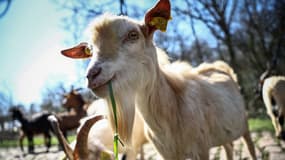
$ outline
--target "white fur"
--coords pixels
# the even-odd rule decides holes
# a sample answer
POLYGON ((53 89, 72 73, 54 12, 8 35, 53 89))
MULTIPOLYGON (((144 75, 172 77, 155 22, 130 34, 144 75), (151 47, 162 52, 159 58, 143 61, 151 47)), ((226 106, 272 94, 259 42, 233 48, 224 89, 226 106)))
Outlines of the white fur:
MULTIPOLYGON (((113 140, 114 134, 109 122, 107 119, 103 119, 94 124, 91 128, 89 132, 88 139, 88 148, 90 152, 90 153, 94 153, 98 150, 98 146, 100 146, 109 152, 113 152, 113 140)), ((133 143, 131 147, 129 146, 123 147, 120 143, 119 145, 119 149, 120 153, 126 153, 127 157, 127 159, 136 159, 137 155, 143 146, 143 144, 147 142, 144 132, 144 127, 142 119, 137 113, 135 116, 135 120, 134 125, 135 131, 133 132, 132 141, 133 143)), ((95 115, 107 115, 107 108, 108 110, 107 104, 104 99, 99 99, 94 101, 93 101, 88 108, 87 112, 89 116, 84 118, 80 121, 81 125, 85 123, 85 121, 89 119, 95 115)), ((80 131, 82 125, 78 128, 78 131, 80 131)))
POLYGON ((285 77, 283 76, 273 76, 266 79, 265 79, 262 90, 263 101, 264 101, 266 107, 267 113, 270 117, 275 130, 276 136, 279 137, 283 129, 283 125, 282 127, 278 122, 278 117, 282 115, 285 116, 285 77), (277 110, 279 115, 275 116, 274 115, 272 111, 273 109, 277 110), (272 102, 271 104, 271 99, 274 99, 275 103, 276 101, 276 106, 273 106, 272 102))
MULTIPOLYGON (((94 22, 92 28, 93 44, 97 54, 93 56, 87 73, 92 73, 92 70, 100 68, 102 69, 99 75, 89 80, 89 84, 93 83, 100 84, 111 79, 118 108, 119 130, 120 137, 130 146, 132 139, 132 132, 134 116, 137 108, 141 114, 146 124, 149 139, 163 158, 169 160, 190 158, 195 159, 205 160, 209 158, 208 152, 211 147, 219 145, 227 145, 241 136, 244 136, 248 143, 252 155, 255 160, 254 148, 249 134, 243 99, 233 76, 233 71, 226 63, 210 64, 206 65, 208 69, 194 69, 186 63, 177 62, 170 65, 168 61, 160 60, 161 56, 158 56, 158 50, 154 45, 152 41, 152 36, 145 34, 143 28, 145 25, 134 21, 126 17, 116 16, 102 16, 94 22), (131 31, 136 31, 140 37, 134 41, 125 41, 131 31)), ((91 87, 94 93, 108 101, 109 111, 109 121, 113 122, 111 110, 111 105, 106 84, 105 85, 91 87)))

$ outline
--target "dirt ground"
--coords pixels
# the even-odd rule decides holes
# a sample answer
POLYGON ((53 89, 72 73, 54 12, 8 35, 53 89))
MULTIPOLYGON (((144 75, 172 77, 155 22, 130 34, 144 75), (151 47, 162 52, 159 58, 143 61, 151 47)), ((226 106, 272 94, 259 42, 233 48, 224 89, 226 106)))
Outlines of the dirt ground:
POLYGON ((59 160, 63 159, 64 155, 64 153, 63 151, 59 151, 57 146, 52 146, 50 150, 50 152, 46 152, 46 148, 43 146, 36 146, 35 149, 35 154, 27 154, 27 148, 25 148, 26 153, 22 153, 22 152, 19 147, 17 148, 4 148, 6 149, 1 148, 0 151, 0 160, 59 160))
MULTIPOLYGON (((279 141, 275 139, 271 133, 267 132, 263 132, 259 133, 252 133, 253 141, 254 139, 257 155, 259 160, 285 160, 285 143, 279 141)), ((0 160, 59 160, 63 159, 64 155, 63 151, 58 151, 58 146, 53 146, 47 154, 45 151, 45 147, 41 146, 37 146, 35 149, 36 154, 23 154, 19 148, 10 148, 0 149, 0 160)), ((234 142, 234 160, 245 160, 250 159, 249 154, 242 140, 240 138, 234 142)), ((226 156, 224 151, 222 147, 216 147, 210 150, 210 160, 226 160, 226 156)), ((144 147, 144 160, 155 160, 159 159, 151 144, 145 144, 144 147)))

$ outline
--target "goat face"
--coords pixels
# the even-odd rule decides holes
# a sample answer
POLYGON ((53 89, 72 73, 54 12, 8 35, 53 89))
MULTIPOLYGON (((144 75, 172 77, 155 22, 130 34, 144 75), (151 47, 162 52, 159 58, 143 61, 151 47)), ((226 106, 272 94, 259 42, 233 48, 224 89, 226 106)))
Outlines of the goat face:
POLYGON ((81 104, 83 100, 82 96, 78 93, 75 91, 71 91, 70 93, 63 95, 62 105, 67 108, 75 108, 81 105, 81 104))
POLYGON ((11 108, 13 109, 9 109, 11 110, 9 111, 13 120, 20 119, 24 116, 23 115, 22 113, 19 109, 15 108, 11 108))
POLYGON ((125 17, 118 16, 108 17, 105 15, 98 20, 97 20, 93 26, 92 41, 95 54, 92 58, 87 71, 88 86, 98 97, 105 97, 107 94, 107 89, 106 84, 112 80, 113 87, 115 92, 126 88, 134 90, 141 86, 142 82, 148 81, 148 72, 152 70, 154 66, 152 60, 156 59, 155 55, 148 55, 146 51, 146 40, 143 33, 141 25, 125 17))
MULTIPOLYGON (((169 0, 160 0, 157 4, 146 13, 144 21, 142 24, 123 16, 104 15, 99 18, 97 18, 91 26, 91 37, 94 55, 89 65, 87 72, 88 87, 99 97, 107 97, 107 83, 112 80, 114 92, 128 89, 132 90, 143 89, 153 81, 148 77, 153 77, 158 76, 154 72, 158 65, 157 60, 156 50, 152 42, 153 32, 158 29, 166 31, 167 22, 170 18, 170 4, 169 0)), ((73 58, 87 58, 91 56, 90 51, 86 52, 86 47, 85 43, 81 43, 79 46, 62 51, 63 55, 73 58)))
POLYGON ((159 0, 155 6, 146 12, 143 25, 134 21, 122 16, 109 16, 107 15, 103 16, 92 25, 91 24, 92 34, 92 42, 94 45, 96 56, 92 58, 87 74, 88 83, 88 87, 92 89, 95 94, 102 97, 106 97, 106 83, 112 79, 114 86, 114 92, 128 89, 135 90, 140 89, 144 89, 152 85, 152 78, 157 76, 155 70, 158 65, 156 51, 152 41, 154 31, 158 29, 164 31, 166 30, 167 22, 170 18, 170 4, 169 0, 159 0))

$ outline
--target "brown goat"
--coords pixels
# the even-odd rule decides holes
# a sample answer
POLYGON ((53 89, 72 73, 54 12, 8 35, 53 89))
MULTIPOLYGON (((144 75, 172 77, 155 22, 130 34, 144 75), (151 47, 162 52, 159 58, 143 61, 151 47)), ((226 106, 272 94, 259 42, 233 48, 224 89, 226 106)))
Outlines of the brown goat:
POLYGON ((88 104, 84 100, 81 94, 77 92, 78 88, 77 90, 72 89, 70 92, 64 95, 63 106, 69 110, 68 112, 61 113, 57 114, 57 117, 59 121, 61 131, 62 131, 64 136, 66 137, 67 135, 67 131, 75 129, 79 127, 80 125, 80 119, 86 116, 86 111, 88 104))
POLYGON ((34 135, 39 134, 43 134, 45 139, 45 144, 47 148, 46 152, 48 152, 51 145, 51 138, 50 131, 52 131, 51 125, 50 124, 47 118, 52 114, 50 113, 45 111, 40 113, 35 114, 28 118, 26 117, 22 111, 18 108, 12 108, 10 109, 11 115, 13 120, 18 120, 21 124, 20 137, 19 141, 21 150, 24 151, 23 145, 23 141, 26 136, 28 139, 28 152, 33 154, 34 150, 34 143, 33 139, 34 135))

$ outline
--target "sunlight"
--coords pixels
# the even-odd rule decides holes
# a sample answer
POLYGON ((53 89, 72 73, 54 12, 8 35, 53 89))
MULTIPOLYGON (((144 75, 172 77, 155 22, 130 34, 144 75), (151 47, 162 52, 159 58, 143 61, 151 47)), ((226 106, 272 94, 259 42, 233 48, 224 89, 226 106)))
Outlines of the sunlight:
POLYGON ((28 64, 21 69, 18 76, 19 80, 15 83, 15 96, 19 102, 23 102, 26 104, 28 104, 36 102, 40 102, 41 98, 41 91, 49 85, 54 85, 55 83, 62 82, 74 83, 78 79, 76 76, 76 65, 74 61, 62 56, 59 52, 62 47, 58 46, 53 48, 48 48, 47 50, 43 50, 42 55, 34 59, 32 64, 28 64))

